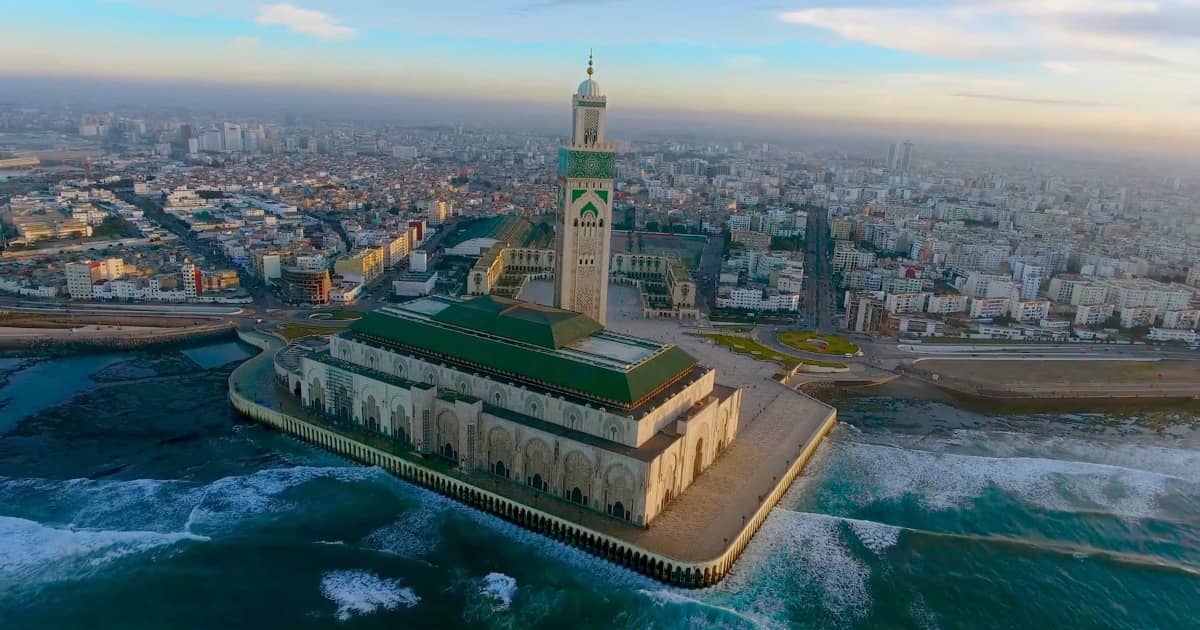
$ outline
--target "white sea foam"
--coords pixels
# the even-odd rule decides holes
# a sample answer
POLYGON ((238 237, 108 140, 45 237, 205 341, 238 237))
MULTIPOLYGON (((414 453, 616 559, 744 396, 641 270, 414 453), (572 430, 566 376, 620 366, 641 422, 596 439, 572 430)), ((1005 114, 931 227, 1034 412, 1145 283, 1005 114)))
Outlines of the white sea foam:
POLYGON ((181 532, 166 533, 149 531, 118 531, 51 527, 34 521, 14 517, 0 516, 0 583, 17 585, 25 583, 86 577, 98 569, 124 557, 174 545, 187 541, 198 542, 209 540, 204 537, 181 532))
POLYGON ((942 510, 957 508, 982 495, 987 488, 996 487, 1026 502, 1048 509, 1062 511, 1106 511, 1117 515, 1137 518, 1154 516, 1159 499, 1172 489, 1193 484, 1167 475, 1105 464, 1026 457, 1002 458, 963 455, 858 443, 839 444, 830 471, 854 480, 862 490, 854 500, 863 503, 913 496, 929 509, 942 510))
POLYGON ((957 439, 978 446, 985 455, 997 457, 1037 457, 1102 464, 1155 473, 1200 483, 1200 451, 1181 448, 1173 448, 1101 437, 1080 438, 1063 436, 1048 437, 1012 431, 991 431, 963 429, 952 432, 957 439))
POLYGON ((713 587, 697 592, 696 596, 713 605, 732 610, 761 627, 787 627, 792 614, 788 608, 799 602, 815 602, 844 625, 865 615, 871 604, 869 588, 870 568, 851 551, 850 536, 873 541, 864 545, 882 550, 894 543, 891 539, 899 534, 882 533, 889 525, 860 525, 860 530, 873 532, 868 536, 862 536, 853 530, 852 520, 775 508, 725 579, 713 587))
POLYGON ((403 513, 399 519, 368 534, 360 543, 365 547, 409 558, 421 557, 434 550, 440 538, 437 524, 441 516, 450 505, 449 500, 434 494, 418 490, 416 505, 403 513))
POLYGON ((480 593, 492 602, 493 611, 504 611, 510 608, 517 591, 517 581, 513 578, 502 573, 492 572, 483 578, 480 585, 480 593))
MULTIPOLYGON (((670 588, 655 589, 639 589, 638 592, 655 601, 656 605, 665 605, 687 607, 696 607, 718 613, 721 618, 717 627, 730 628, 729 618, 738 620, 752 628, 782 628, 787 626, 783 622, 777 623, 748 614, 731 607, 724 606, 713 602, 705 601, 705 597, 712 597, 711 593, 700 591, 697 596, 693 596, 682 590, 670 588)), ((689 617, 684 627, 692 628, 699 626, 704 627, 704 619, 693 615, 689 617)))
POLYGON ((376 469, 357 467, 296 467, 264 470, 245 475, 226 477, 205 484, 179 480, 106 480, 0 479, 0 503, 18 506, 26 502, 38 504, 38 520, 68 523, 76 529, 130 530, 165 532, 183 530, 189 533, 212 535, 238 525, 245 517, 290 509, 295 505, 279 496, 290 489, 321 478, 347 482, 361 481, 385 474, 376 469))
POLYGON ((364 616, 374 613, 379 610, 393 610, 400 607, 411 608, 419 603, 420 599, 412 589, 401 586, 399 580, 382 578, 374 573, 362 570, 340 570, 327 573, 322 577, 320 588, 322 595, 337 605, 336 617, 340 621, 347 621, 355 615, 364 616))
POLYGON ((886 551, 897 544, 901 531, 899 527, 877 522, 854 519, 844 519, 847 524, 857 537, 860 542, 878 556, 882 556, 886 551))

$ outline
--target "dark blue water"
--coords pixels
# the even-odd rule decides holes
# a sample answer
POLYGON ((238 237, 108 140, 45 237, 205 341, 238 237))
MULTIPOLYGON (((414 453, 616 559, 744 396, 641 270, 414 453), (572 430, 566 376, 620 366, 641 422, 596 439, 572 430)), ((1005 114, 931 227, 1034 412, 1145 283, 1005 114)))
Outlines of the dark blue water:
POLYGON ((935 403, 869 397, 840 401, 842 422, 724 582, 701 592, 669 588, 391 478, 236 418, 225 401, 226 362, 246 356, 240 345, 217 345, 163 356, 121 355, 0 364, 8 379, 0 395, 0 496, 0 628, 506 627, 511 628, 1063 627, 1200 628, 1200 434, 1189 410, 1082 414, 982 413, 935 403))

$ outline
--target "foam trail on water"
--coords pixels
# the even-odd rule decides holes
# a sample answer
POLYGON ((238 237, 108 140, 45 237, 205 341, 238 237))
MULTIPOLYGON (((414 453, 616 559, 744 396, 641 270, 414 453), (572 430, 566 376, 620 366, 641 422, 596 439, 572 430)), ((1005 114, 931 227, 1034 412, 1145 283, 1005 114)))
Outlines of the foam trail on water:
MULTIPOLYGON (((834 445, 821 476, 836 476, 851 480, 860 489, 851 499, 858 505, 912 496, 931 510, 948 510, 957 508, 980 496, 990 487, 998 488, 1026 502, 1046 509, 1068 512, 1102 511, 1125 517, 1145 518, 1157 515, 1160 499, 1171 493, 1195 494, 1200 490, 1194 483, 1173 476, 1105 464, 1029 457, 1002 458, 928 451, 862 443, 842 442, 834 445)), ((795 493, 791 493, 784 504, 796 505, 795 493)))
POLYGON ((815 602, 843 625, 865 616, 871 604, 869 588, 870 568, 852 551, 852 542, 860 543, 876 556, 881 556, 899 541, 901 529, 885 524, 776 508, 768 517, 756 536, 725 579, 713 587, 698 591, 663 589, 643 592, 661 602, 682 605, 699 605, 730 614, 739 620, 760 628, 789 628, 793 614, 789 609, 799 602, 815 602))
POLYGON ((376 469, 357 467, 297 467, 261 470, 247 475, 227 477, 204 483, 176 480, 105 480, 75 479, 69 480, 0 478, 0 508, 11 514, 26 515, 25 505, 37 505, 35 521, 64 522, 77 529, 113 529, 164 532, 183 530, 188 533, 215 534, 236 526, 247 516, 276 512, 294 507, 292 503, 279 498, 285 491, 317 479, 330 479, 347 483, 367 480, 386 474, 376 469))
POLYGON ((183 532, 121 531, 63 528, 51 527, 28 519, 0 516, 0 585, 19 585, 47 581, 82 578, 124 557, 174 545, 184 542, 204 542, 209 538, 183 532))
POLYGON ((337 605, 336 616, 339 621, 347 621, 356 615, 361 616, 372 614, 379 610, 393 610, 400 607, 411 608, 419 603, 420 599, 412 589, 401 586, 399 580, 382 578, 374 573, 362 570, 339 570, 323 574, 320 587, 322 595, 337 605))

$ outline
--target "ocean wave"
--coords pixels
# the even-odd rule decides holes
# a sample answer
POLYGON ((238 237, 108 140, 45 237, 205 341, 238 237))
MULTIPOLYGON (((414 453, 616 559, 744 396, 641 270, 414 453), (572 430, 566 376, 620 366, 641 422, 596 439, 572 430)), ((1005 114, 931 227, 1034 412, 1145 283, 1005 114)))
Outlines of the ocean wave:
POLYGON ((322 576, 320 587, 322 595, 337 605, 336 616, 339 621, 349 621, 352 617, 369 615, 381 610, 394 610, 400 607, 411 608, 419 603, 420 599, 411 588, 402 587, 399 580, 382 578, 376 574, 365 570, 340 570, 327 573, 322 576))
POLYGON ((481 581, 479 591, 486 598, 491 601, 493 611, 506 611, 511 607, 513 599, 517 591, 517 583, 515 579, 502 573, 492 572, 485 576, 481 581))
MULTIPOLYGON (((738 620, 748 627, 763 629, 786 628, 786 624, 763 618, 705 600, 706 595, 701 592, 695 597, 686 591, 670 588, 638 589, 639 593, 654 601, 658 605, 664 605, 685 607, 695 607, 716 612, 721 618, 721 625, 706 624, 711 627, 729 628, 729 619, 738 620)), ((688 618, 688 622, 684 627, 692 628, 703 623, 701 619, 694 616, 688 618)))
POLYGON ((120 531, 53 527, 23 518, 0 516, 0 582, 14 586, 51 580, 76 579, 88 576, 97 570, 124 557, 178 544, 182 542, 204 542, 209 538, 184 532, 120 531))
POLYGON ((248 516, 283 511, 295 506, 281 497, 286 491, 318 479, 328 479, 348 483, 363 481, 386 474, 377 469, 361 467, 293 467, 261 470, 250 474, 222 478, 206 483, 177 480, 111 480, 73 479, 69 480, 0 478, 0 507, 10 514, 32 517, 39 521, 69 523, 71 527, 82 529, 114 529, 165 532, 183 530, 188 533, 210 535, 217 534, 237 525, 248 516))
POLYGON ((875 556, 881 556, 900 540, 900 529, 886 524, 776 508, 770 514, 749 546, 724 580, 713 587, 687 595, 738 614, 758 627, 788 627, 792 608, 799 602, 814 602, 841 626, 864 617, 871 605, 869 582, 871 568, 851 547, 859 543, 875 556))
MULTIPOLYGON (((1196 491, 1194 483, 1175 476, 1107 464, 1031 457, 1008 458, 958 454, 852 442, 833 443, 822 473, 823 477, 835 476, 852 481, 856 489, 849 498, 860 506, 878 501, 914 497, 930 510, 947 510, 960 507, 981 496, 988 487, 998 488, 1025 502, 1047 509, 1066 512, 1099 511, 1130 518, 1148 518, 1157 514, 1160 498, 1174 491, 1196 491)), ((798 497, 791 492, 784 505, 796 505, 798 497)))
POLYGON ((1062 436, 1044 436, 1012 431, 988 431, 972 429, 960 429, 952 432, 952 440, 984 450, 981 454, 994 457, 1036 457, 1085 462, 1161 474, 1200 483, 1200 451, 1160 446, 1099 437, 1084 439, 1062 436))
POLYGON ((414 506, 403 513, 399 519, 372 532, 360 541, 360 545, 367 548, 408 558, 415 558, 425 556, 436 548, 440 540, 440 529, 437 525, 447 509, 456 504, 444 497, 414 487, 417 502, 414 506))

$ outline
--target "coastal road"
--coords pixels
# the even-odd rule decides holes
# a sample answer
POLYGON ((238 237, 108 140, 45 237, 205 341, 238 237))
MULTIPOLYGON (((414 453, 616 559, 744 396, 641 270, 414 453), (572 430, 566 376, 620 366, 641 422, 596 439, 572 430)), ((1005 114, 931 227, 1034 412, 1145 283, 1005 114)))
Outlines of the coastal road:
POLYGON ((813 330, 825 333, 835 333, 834 318, 836 313, 835 298, 830 256, 830 238, 827 209, 823 208, 809 207, 808 212, 808 220, 806 230, 807 249, 806 254, 806 264, 805 317, 813 330))

